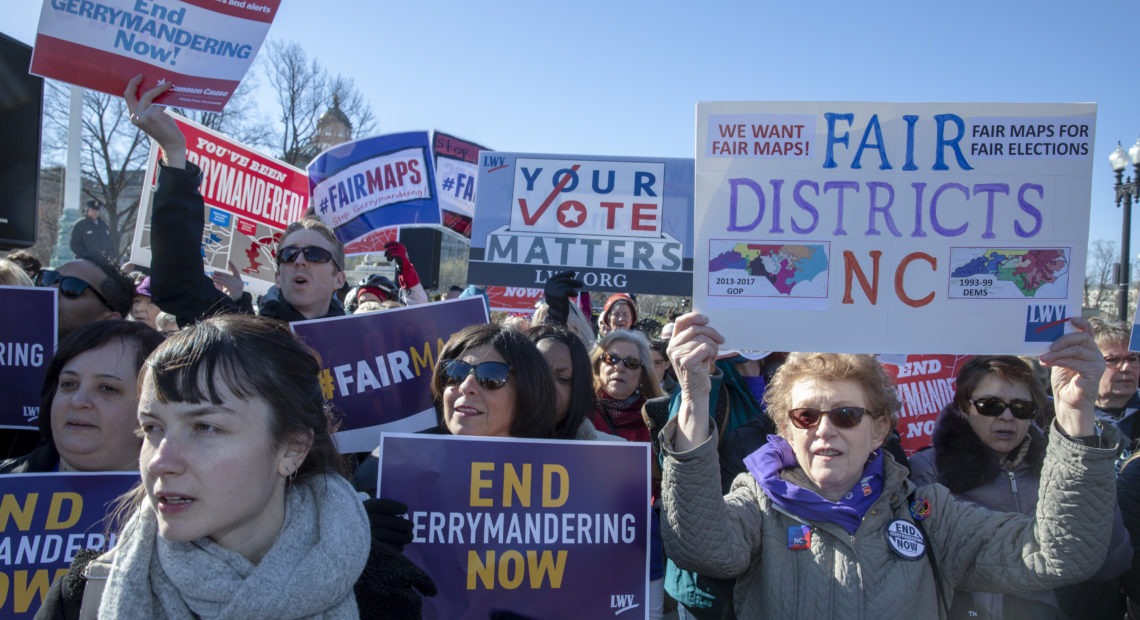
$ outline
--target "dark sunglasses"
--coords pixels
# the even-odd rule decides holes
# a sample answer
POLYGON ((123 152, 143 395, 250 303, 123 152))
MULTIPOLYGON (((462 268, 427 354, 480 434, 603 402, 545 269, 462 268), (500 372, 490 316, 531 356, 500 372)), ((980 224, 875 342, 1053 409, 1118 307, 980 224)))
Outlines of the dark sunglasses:
POLYGON ((323 264, 331 261, 338 270, 342 267, 335 261, 333 255, 330 251, 318 246, 286 246, 279 249, 277 255, 277 264, 283 264, 294 263, 302 254, 305 260, 310 263, 323 264))
POLYGON ((600 359, 608 365, 613 366, 617 366, 620 362, 629 370, 640 370, 643 364, 638 358, 632 357, 621 358, 615 355, 608 353, 602 354, 600 359))
POLYGON ((507 384, 511 368, 508 363, 488 361, 473 365, 464 361, 452 359, 443 361, 443 383, 447 386, 456 386, 460 384, 469 376, 474 374, 477 382, 482 388, 489 390, 498 390, 507 384))
POLYGON ((1008 402, 996 397, 986 397, 970 400, 978 413, 987 417, 998 417, 1008 408, 1016 419, 1029 420, 1034 418, 1038 407, 1035 402, 1015 399, 1008 402))
POLYGON ((788 414, 793 425, 797 428, 806 430, 817 426, 824 415, 828 417, 832 425, 842 429, 848 429, 857 426, 861 421, 864 415, 868 413, 866 409, 859 407, 848 406, 835 408, 830 410, 822 410, 814 408, 799 408, 790 410, 788 414))
POLYGON ((69 299, 77 299, 88 289, 100 300, 102 304, 110 310, 115 311, 104 296, 91 284, 77 277, 63 275, 53 270, 43 270, 37 275, 36 284, 42 287, 52 287, 57 285, 61 295, 69 299))

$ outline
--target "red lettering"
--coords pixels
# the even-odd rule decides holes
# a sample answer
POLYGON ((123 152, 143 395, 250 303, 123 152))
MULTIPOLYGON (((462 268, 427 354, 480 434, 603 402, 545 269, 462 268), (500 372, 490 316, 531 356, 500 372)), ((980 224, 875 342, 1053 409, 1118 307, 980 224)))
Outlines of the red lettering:
POLYGON ((616 209, 623 208, 625 203, 619 202, 601 202, 600 206, 608 211, 606 223, 606 227, 611 230, 615 229, 616 209))
POLYGON ((658 205, 655 203, 633 203, 632 223, 631 228, 636 231, 656 231, 657 209, 658 205))
POLYGON ((398 182, 402 187, 404 183, 404 178, 408 172, 408 167, 406 162, 400 161, 396 163, 396 173, 398 180, 398 182))
POLYGON ((929 263, 933 269, 937 269, 937 265, 936 258, 928 254, 919 252, 910 253, 900 261, 895 273, 895 291, 898 298, 904 303, 912 307, 920 307, 929 304, 935 298, 935 293, 932 291, 926 296, 920 299, 915 299, 908 296, 905 292, 903 286, 903 276, 909 264, 916 260, 923 260, 929 263))
POLYGON ((844 293, 841 304, 853 304, 854 302, 851 296, 852 274, 856 277, 865 295, 873 306, 877 304, 877 290, 879 275, 879 262, 882 252, 877 249, 869 253, 873 261, 872 278, 873 284, 868 282, 865 274, 851 251, 843 251, 845 284, 844 293))

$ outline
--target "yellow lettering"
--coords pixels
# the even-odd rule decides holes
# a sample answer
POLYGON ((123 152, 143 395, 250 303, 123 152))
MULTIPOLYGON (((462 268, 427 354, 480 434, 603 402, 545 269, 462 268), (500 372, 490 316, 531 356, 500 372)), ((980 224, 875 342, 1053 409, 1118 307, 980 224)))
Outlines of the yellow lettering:
POLYGON ((531 589, 537 589, 542 587, 544 577, 549 573, 550 588, 556 589, 560 588, 565 566, 568 551, 560 549, 557 553, 557 561, 553 560, 550 550, 544 550, 539 557, 538 551, 528 550, 527 555, 531 589))
POLYGON ((46 530, 65 529, 72 527, 78 522, 82 515, 82 508, 83 502, 82 498, 78 493, 70 492, 62 492, 53 494, 45 527, 46 530), (66 520, 61 521, 60 518, 65 500, 70 503, 70 513, 66 520))
POLYGON ((568 499, 569 491, 569 477, 567 469, 560 464, 543 464, 543 491, 542 506, 545 508, 557 508, 563 506, 568 499), (552 494, 555 476, 560 479, 558 485, 560 494, 555 498, 552 494))
POLYGON ((490 480, 484 479, 480 474, 484 472, 493 472, 495 467, 494 463, 488 462, 473 462, 471 465, 471 472, 470 495, 469 505, 473 507, 493 507, 493 500, 489 498, 483 498, 479 492, 483 489, 491 489, 493 482, 490 480))
POLYGON ((522 554, 515 550, 508 550, 502 554, 498 563, 498 577, 500 585, 509 590, 516 589, 522 582, 525 575, 525 566, 522 554), (510 574, 512 562, 514 567, 513 576, 510 574))
POLYGON ((418 350, 414 347, 409 348, 413 365, 413 371, 416 376, 421 376, 422 371, 426 369, 430 373, 434 367, 433 354, 429 342, 424 342, 422 357, 418 350))
POLYGON ((504 471, 503 506, 508 507, 513 506, 512 494, 518 498, 522 507, 530 507, 531 503, 530 495, 532 478, 531 473, 532 466, 528 463, 522 464, 522 474, 521 478, 513 464, 505 463, 504 471))
MULTIPOLYGON (((13 586, 13 611, 18 614, 27 612, 31 606, 34 596, 41 604, 51 584, 51 577, 48 569, 39 569, 34 572, 30 581, 28 579, 28 570, 18 570, 14 572, 13 586)), ((65 568, 55 571, 59 573, 66 574, 69 570, 65 568)))
POLYGON ((484 589, 490 590, 494 589, 494 573, 495 551, 491 550, 486 552, 486 563, 482 562, 476 550, 469 550, 468 555, 467 582, 467 590, 476 590, 476 579, 481 580, 484 589))
POLYGON ((0 531, 8 532, 8 521, 10 517, 15 520, 17 529, 25 532, 30 530, 33 516, 39 493, 27 493, 25 503, 21 507, 15 495, 7 494, 0 500, 0 531))
POLYGON ((8 598, 8 596, 10 581, 9 577, 7 573, 0 572, 0 610, 3 610, 8 598))

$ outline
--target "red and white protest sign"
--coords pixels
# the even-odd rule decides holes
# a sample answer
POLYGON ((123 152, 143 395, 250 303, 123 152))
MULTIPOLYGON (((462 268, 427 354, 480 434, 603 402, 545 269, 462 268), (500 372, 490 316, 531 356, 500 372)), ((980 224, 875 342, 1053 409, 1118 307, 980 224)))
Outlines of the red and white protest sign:
MULTIPOLYGON (((264 294, 274 284, 276 245, 282 232, 290 223, 302 218, 308 206, 308 177, 304 171, 263 155, 223 135, 177 115, 171 114, 187 139, 187 160, 201 167, 203 178, 200 188, 206 209, 203 237, 203 254, 206 271, 227 270, 231 261, 238 267, 247 290, 254 294, 264 294)), ((151 152, 132 244, 131 262, 149 266, 151 259, 150 229, 153 188, 156 183, 160 151, 156 146, 151 152)))
POLYGON ((533 314, 536 308, 535 304, 543 298, 543 288, 490 285, 484 288, 492 311, 516 314, 533 314))
POLYGON ((917 355, 911 354, 897 360, 882 360, 885 370, 896 379, 897 390, 902 406, 897 427, 900 437, 900 442, 905 452, 910 455, 930 445, 936 420, 942 409, 952 401, 955 391, 955 382, 959 369, 974 356, 970 355, 917 355))
POLYGON ((32 60, 31 73, 119 96, 132 76, 142 74, 144 91, 160 82, 173 82, 173 88, 156 101, 163 104, 210 111, 221 111, 245 75, 265 38, 281 0, 44 0, 32 60))

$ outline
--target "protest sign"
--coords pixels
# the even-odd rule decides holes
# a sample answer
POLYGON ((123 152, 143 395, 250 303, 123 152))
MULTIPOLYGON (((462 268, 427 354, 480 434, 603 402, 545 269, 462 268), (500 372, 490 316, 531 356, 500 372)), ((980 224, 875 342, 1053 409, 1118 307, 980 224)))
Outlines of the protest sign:
POLYGON ((435 130, 432 136, 432 144, 436 179, 440 205, 444 227, 448 228, 467 239, 471 238, 471 224, 474 211, 476 178, 478 171, 478 157, 481 150, 488 150, 479 145, 435 130))
POLYGON ((452 334, 469 325, 487 323, 489 318, 481 298, 467 298, 350 316, 294 322, 291 326, 296 335, 320 354, 322 367, 320 379, 325 398, 334 404, 342 417, 337 439, 340 450, 345 453, 371 451, 376 447, 380 431, 418 431, 437 425, 431 394, 431 377, 439 353, 452 334))
POLYGON ((213 0, 44 0, 30 69, 32 73, 121 97, 128 81, 137 74, 144 74, 143 91, 160 82, 171 82, 174 86, 156 101, 162 104, 216 112, 221 111, 240 83, 261 46, 278 9, 279 0, 228 2, 213 0))
POLYGON ((533 314, 536 308, 535 304, 544 299, 544 289, 513 286, 499 286, 491 285, 484 288, 492 311, 503 312, 514 314, 533 314))
POLYGON ((1087 240, 1095 104, 904 104, 840 103, 699 103, 696 186, 694 307, 706 313, 729 340, 746 348, 880 353, 1041 353, 1066 329, 1068 317, 1079 316, 1087 240))
POLYGON ((318 217, 333 229, 345 246, 346 254, 357 255, 383 251, 383 243, 378 243, 377 234, 387 239, 394 234, 393 228, 414 225, 442 225, 431 156, 428 132, 418 131, 365 138, 340 144, 318 155, 308 166, 310 193, 318 217))
POLYGON ((31 473, 0 475, 0 571, 0 618, 32 618, 41 605, 52 582, 57 576, 65 574, 76 554, 83 549, 105 550, 114 545, 115 535, 105 520, 116 498, 138 483, 140 474, 135 472, 70 473, 31 473))
MULTIPOLYGON (((202 251, 205 270, 229 272, 229 262, 238 267, 246 290, 256 295, 263 295, 274 285, 276 270, 276 247, 283 231, 291 223, 302 218, 307 207, 308 179, 302 170, 263 155, 219 133, 175 114, 171 114, 187 141, 187 159, 201 168, 203 177, 200 189, 205 205, 202 251)), ((151 264, 151 216, 161 150, 152 143, 131 250, 131 262, 146 266, 151 264)))
POLYGON ((901 445, 908 456, 930 445, 936 420, 943 408, 950 404, 956 391, 955 382, 958 373, 962 366, 974 356, 964 355, 915 355, 884 356, 880 359, 886 371, 895 379, 898 395, 902 405, 897 426, 901 445))
POLYGON ((468 281, 473 283, 541 288, 551 275, 567 269, 575 270, 588 289, 689 296, 691 291, 693 161, 682 159, 650 159, 481 152, 468 281))
POLYGON ((529 618, 558 619, 562 618, 647 617, 650 458, 649 443, 534 440, 394 434, 385 433, 381 440, 378 495, 408 503, 414 538, 404 553, 432 576, 440 594, 424 599, 424 618, 489 618, 492 610, 508 611, 529 618))
POLYGON ((57 308, 58 300, 56 288, 0 286, 0 385, 5 386, 4 397, 0 403, 0 428, 37 429, 39 420, 40 392, 48 366, 56 347, 58 313, 57 308))

